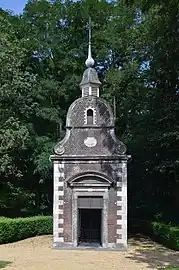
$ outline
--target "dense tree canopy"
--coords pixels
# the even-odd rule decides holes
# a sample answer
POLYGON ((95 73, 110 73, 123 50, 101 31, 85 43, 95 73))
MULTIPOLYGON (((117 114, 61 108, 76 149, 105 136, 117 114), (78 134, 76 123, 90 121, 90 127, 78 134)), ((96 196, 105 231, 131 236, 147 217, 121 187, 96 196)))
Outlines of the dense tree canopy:
POLYGON ((179 17, 179 4, 177 0, 158 1, 144 0, 123 1, 89 0, 74 1, 46 0, 29 0, 22 15, 16 16, 0 9, 0 141, 0 214, 13 216, 26 215, 32 215, 36 213, 50 213, 52 209, 52 174, 49 156, 56 141, 64 136, 64 127, 66 114, 69 106, 75 99, 81 95, 79 85, 84 68, 84 63, 87 53, 87 25, 89 16, 92 16, 93 36, 93 55, 96 60, 96 67, 103 85, 100 93, 113 105, 114 96, 116 101, 116 128, 118 137, 125 142, 132 157, 132 161, 129 167, 129 211, 130 217, 144 218, 158 218, 177 221, 177 211, 179 204, 179 110, 178 102, 179 96, 179 33, 178 29, 179 17))

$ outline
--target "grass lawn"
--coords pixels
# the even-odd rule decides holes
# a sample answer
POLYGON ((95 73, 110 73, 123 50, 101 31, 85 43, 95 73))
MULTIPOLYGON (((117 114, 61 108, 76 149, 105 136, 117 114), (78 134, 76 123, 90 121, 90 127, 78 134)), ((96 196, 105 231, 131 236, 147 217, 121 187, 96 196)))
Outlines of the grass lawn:
POLYGON ((10 265, 10 262, 4 261, 0 261, 0 269, 5 268, 9 263, 10 265))
POLYGON ((167 270, 179 270, 179 266, 168 266, 164 269, 167 270))

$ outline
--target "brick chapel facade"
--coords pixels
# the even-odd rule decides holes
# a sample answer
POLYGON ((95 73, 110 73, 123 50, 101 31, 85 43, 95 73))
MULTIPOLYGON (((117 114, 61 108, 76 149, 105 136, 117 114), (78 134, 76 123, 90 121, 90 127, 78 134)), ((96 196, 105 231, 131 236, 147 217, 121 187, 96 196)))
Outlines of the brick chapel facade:
POLYGON ((126 146, 115 136, 115 121, 113 112, 110 106, 104 99, 100 98, 99 91, 101 83, 98 78, 98 74, 93 67, 94 61, 91 56, 91 45, 89 42, 89 47, 88 58, 86 62, 87 69, 84 72, 80 85, 82 92, 82 96, 73 102, 68 111, 66 121, 66 134, 63 140, 58 143, 54 148, 54 153, 51 157, 53 164, 54 197, 53 208, 53 244, 54 248, 76 248, 85 246, 102 248, 107 249, 127 249, 127 162, 129 158, 126 154, 126 146))

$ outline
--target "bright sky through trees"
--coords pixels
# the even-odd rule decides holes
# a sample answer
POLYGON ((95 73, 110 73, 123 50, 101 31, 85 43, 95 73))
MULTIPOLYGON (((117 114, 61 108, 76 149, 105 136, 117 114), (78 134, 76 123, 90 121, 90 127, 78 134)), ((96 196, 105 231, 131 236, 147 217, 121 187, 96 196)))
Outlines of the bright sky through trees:
POLYGON ((11 10, 16 14, 18 14, 22 12, 24 7, 25 7, 25 5, 27 1, 28 0, 0 0, 0 8, 11 10))

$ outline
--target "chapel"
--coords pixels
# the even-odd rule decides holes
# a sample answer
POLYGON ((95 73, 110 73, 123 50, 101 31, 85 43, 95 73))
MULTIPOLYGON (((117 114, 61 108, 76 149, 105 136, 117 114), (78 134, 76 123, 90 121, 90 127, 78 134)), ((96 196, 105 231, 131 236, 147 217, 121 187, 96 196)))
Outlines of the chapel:
POLYGON ((126 153, 126 146, 115 136, 115 120, 113 111, 111 107, 105 100, 100 97, 100 88, 101 86, 91 53, 91 30, 89 30, 89 40, 88 57, 85 63, 86 67, 80 84, 81 92, 81 97, 74 101, 69 108, 66 119, 66 134, 63 140, 57 143, 54 149, 54 154, 50 156, 53 164, 53 199, 53 247, 58 249, 87 247, 92 248, 110 249, 112 250, 117 249, 122 250, 127 248, 127 162, 130 157, 126 153))

